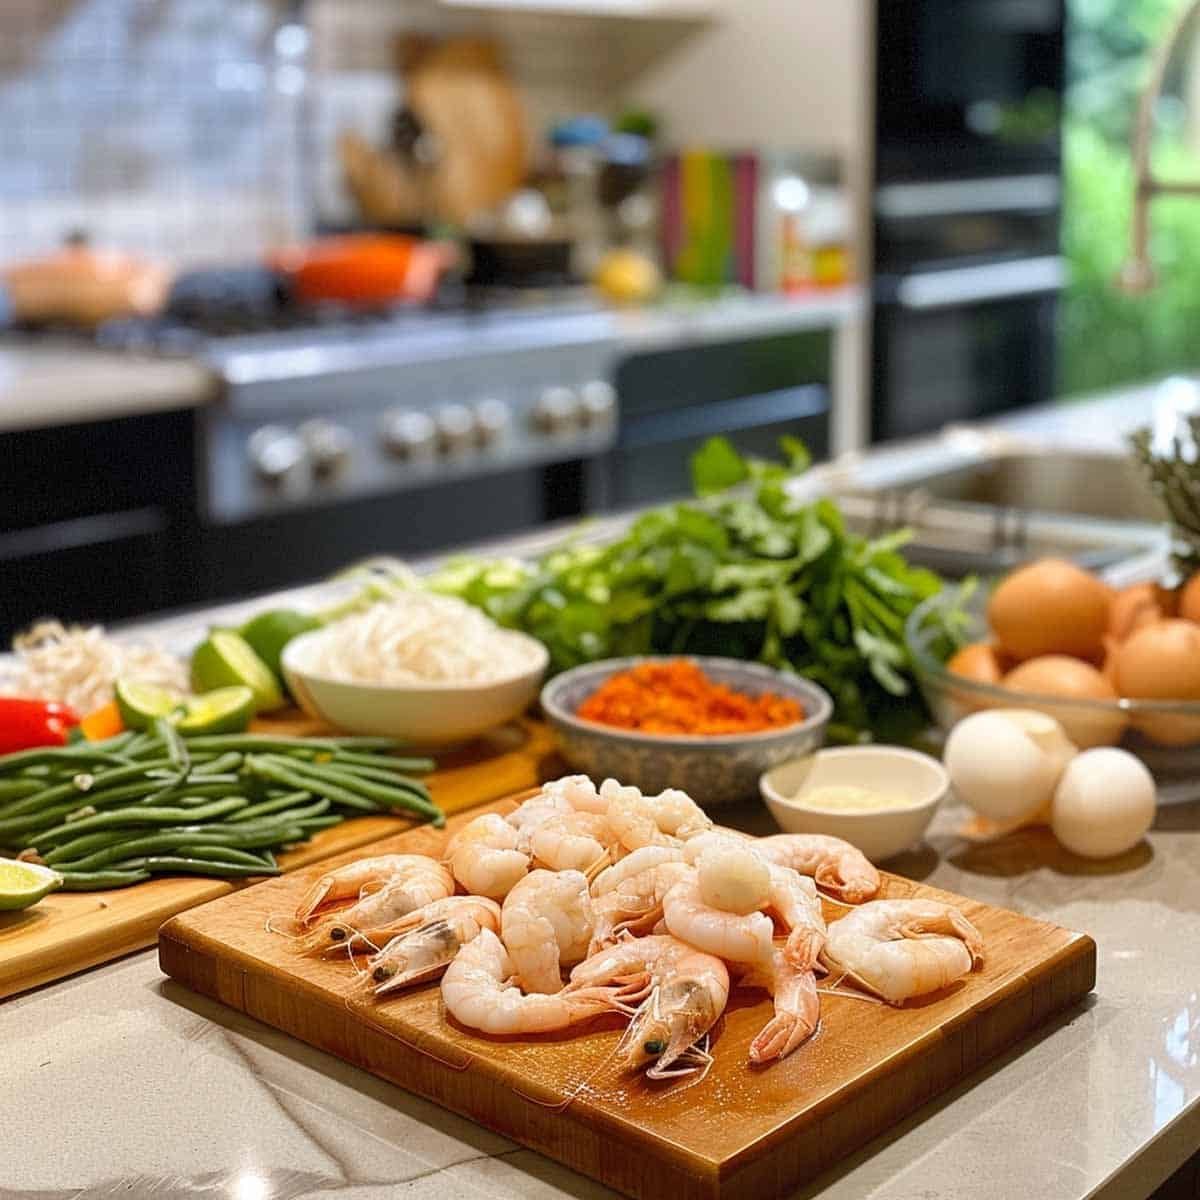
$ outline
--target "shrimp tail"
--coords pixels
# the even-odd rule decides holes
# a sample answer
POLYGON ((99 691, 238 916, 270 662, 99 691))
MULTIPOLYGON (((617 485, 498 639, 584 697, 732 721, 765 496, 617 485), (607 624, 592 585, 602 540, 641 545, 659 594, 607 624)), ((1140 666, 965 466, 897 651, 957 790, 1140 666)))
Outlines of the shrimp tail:
POLYGON ((825 941, 825 935, 820 931, 811 928, 797 927, 789 934, 783 949, 783 953, 789 964, 798 972, 811 971, 816 969, 825 941))
POLYGON ((970 954, 973 968, 978 966, 983 961, 982 938, 975 926, 960 912, 949 908, 944 914, 912 918, 899 926, 898 932, 905 938, 916 939, 943 936, 952 936, 961 940, 970 954))
POLYGON ((795 982, 798 998, 790 998, 787 1008, 777 1011, 754 1039, 749 1049, 749 1058, 752 1063, 761 1064, 785 1057, 810 1037, 816 1030, 819 1018, 819 999, 814 975, 809 971, 795 982))

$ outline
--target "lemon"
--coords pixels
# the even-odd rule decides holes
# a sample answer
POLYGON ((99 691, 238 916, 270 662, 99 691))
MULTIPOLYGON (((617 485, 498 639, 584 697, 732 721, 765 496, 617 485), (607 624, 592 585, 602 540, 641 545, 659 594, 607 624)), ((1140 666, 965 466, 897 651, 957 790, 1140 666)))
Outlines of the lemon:
POLYGON ((645 255, 628 248, 611 250, 600 263, 593 278, 594 285, 609 300, 619 304, 641 303, 650 300, 659 290, 662 280, 657 265, 645 255))
POLYGON ((215 630, 194 652, 191 665, 191 677, 194 691, 203 693, 234 686, 248 687, 253 694, 255 711, 268 712, 282 707, 285 702, 278 682, 269 668, 240 634, 230 630, 215 630))
POLYGON ((116 702, 125 728, 138 730, 148 728, 157 718, 168 716, 181 704, 182 698, 171 690, 136 680, 118 679, 114 688, 116 702))
POLYGON ((45 895, 61 886, 63 878, 58 873, 43 866, 12 860, 0 860, 0 910, 13 911, 27 908, 39 902, 45 895))
POLYGON ((255 712, 255 695, 248 686, 236 685, 218 689, 187 700, 176 724, 181 733, 188 735, 240 733, 246 730, 255 712))

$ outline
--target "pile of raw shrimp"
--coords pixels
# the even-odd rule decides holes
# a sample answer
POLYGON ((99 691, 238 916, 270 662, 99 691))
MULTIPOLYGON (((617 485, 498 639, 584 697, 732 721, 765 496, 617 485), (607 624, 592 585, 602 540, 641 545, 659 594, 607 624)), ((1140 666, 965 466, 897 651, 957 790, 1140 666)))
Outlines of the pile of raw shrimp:
POLYGON ((555 1032, 613 1011, 631 1018, 617 1051, 624 1064, 659 1080, 708 1070, 708 1035, 726 1007, 731 985, 764 989, 773 996, 774 1014, 750 1045, 749 1058, 760 1065, 790 1054, 816 1030, 820 1008, 819 975, 863 989, 849 994, 895 1003, 944 988, 981 962, 982 938, 958 909, 929 899, 873 900, 881 885, 877 870, 854 846, 835 837, 783 834, 757 839, 717 828, 688 794, 672 788, 653 796, 608 779, 598 788, 585 776, 570 776, 547 784, 507 816, 489 812, 466 824, 448 844, 443 860, 421 855, 388 855, 360 860, 322 876, 304 896, 297 913, 306 953, 368 955, 355 986, 381 997, 439 976, 446 1012, 463 1026, 494 1036, 555 1032), (849 912, 826 926, 821 891, 849 912))

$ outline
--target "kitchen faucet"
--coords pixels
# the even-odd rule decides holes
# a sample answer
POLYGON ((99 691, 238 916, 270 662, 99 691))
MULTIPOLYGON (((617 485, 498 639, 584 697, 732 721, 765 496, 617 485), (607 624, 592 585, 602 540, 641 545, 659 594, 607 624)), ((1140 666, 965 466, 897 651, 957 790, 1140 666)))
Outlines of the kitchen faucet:
POLYGON ((1135 186, 1131 233, 1131 254, 1118 275, 1117 286, 1126 293, 1141 294, 1153 289, 1157 281, 1149 251, 1149 211, 1151 200, 1160 195, 1200 195, 1200 181, 1167 182, 1155 178, 1150 163, 1150 146, 1156 105, 1164 84, 1165 74, 1175 48, 1192 18, 1200 9, 1200 0, 1192 0, 1180 12, 1155 54, 1149 79, 1140 99, 1132 140, 1132 157, 1135 175, 1135 186))

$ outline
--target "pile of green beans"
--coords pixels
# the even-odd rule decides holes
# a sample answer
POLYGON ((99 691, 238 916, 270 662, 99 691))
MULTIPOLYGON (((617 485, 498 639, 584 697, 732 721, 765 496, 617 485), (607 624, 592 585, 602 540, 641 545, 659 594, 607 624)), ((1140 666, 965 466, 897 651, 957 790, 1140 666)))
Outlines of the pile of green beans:
POLYGON ((183 738, 169 722, 159 720, 151 730, 124 733, 103 741, 0 755, 0 849, 44 863, 62 874, 65 890, 83 891, 134 884, 161 873, 236 878, 279 874, 275 854, 350 816, 400 811, 443 825, 444 817, 421 782, 411 776, 433 768, 431 759, 396 757, 397 743, 384 737, 281 738, 251 734, 207 735, 183 738))

